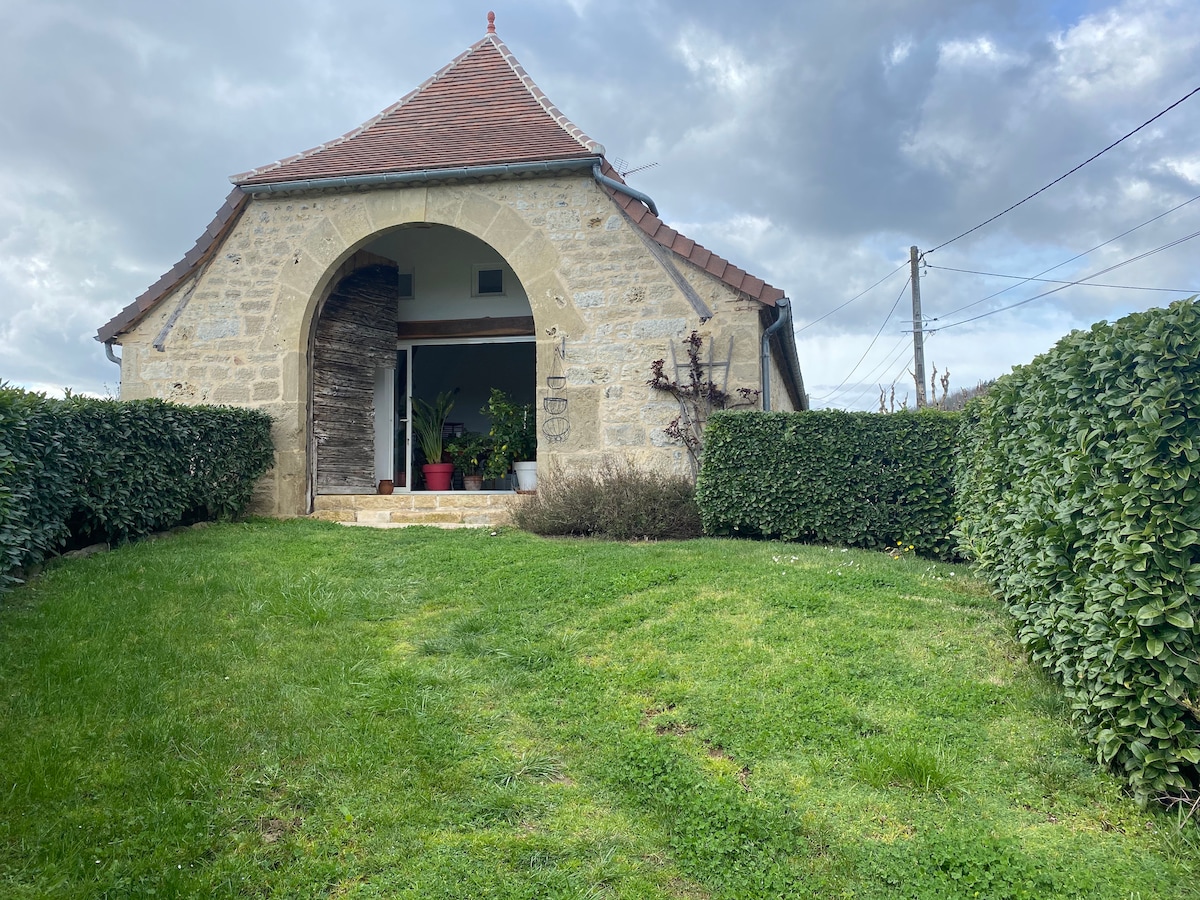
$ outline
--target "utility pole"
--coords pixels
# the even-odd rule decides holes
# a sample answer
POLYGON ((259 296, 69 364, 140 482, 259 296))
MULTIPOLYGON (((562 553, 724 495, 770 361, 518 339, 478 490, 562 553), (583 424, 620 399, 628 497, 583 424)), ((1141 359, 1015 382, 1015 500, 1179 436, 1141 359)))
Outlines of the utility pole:
POLYGON ((910 265, 912 296, 914 358, 916 389, 916 405, 918 409, 926 407, 927 403, 925 380, 925 365, 923 335, 923 320, 921 306, 919 263, 918 246, 910 246, 910 265))

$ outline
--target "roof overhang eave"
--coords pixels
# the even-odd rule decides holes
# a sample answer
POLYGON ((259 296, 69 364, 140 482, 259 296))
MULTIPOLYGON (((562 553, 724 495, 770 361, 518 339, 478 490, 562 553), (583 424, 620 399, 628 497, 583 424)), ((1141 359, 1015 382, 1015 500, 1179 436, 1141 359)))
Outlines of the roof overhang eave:
POLYGON ((582 157, 554 160, 415 170, 257 183, 235 182, 247 195, 362 188, 399 184, 445 182, 471 180, 517 178, 538 175, 548 175, 575 172, 589 172, 602 157, 590 155, 582 157))

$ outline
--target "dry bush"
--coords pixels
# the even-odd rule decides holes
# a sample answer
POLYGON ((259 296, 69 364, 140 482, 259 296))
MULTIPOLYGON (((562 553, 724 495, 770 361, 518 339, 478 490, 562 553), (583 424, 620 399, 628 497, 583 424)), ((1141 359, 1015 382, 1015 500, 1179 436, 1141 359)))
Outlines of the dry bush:
POLYGON ((694 487, 688 477, 641 469, 630 462, 605 459, 596 468, 553 472, 539 481, 537 493, 515 510, 514 519, 519 528, 543 535, 591 536, 620 540, 686 539, 700 536, 702 532, 700 516, 694 500, 694 487))

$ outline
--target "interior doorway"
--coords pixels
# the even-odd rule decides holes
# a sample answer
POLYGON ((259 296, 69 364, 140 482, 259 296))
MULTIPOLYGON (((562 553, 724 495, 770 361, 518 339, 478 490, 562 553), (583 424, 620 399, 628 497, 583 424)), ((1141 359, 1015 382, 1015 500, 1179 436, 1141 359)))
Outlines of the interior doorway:
POLYGON ((435 340, 403 342, 397 348, 394 388, 394 412, 391 438, 396 490, 418 490, 423 488, 418 470, 422 460, 418 445, 413 440, 411 414, 413 398, 432 403, 441 392, 452 392, 454 401, 443 431, 446 437, 457 436, 467 432, 488 434, 490 422, 484 409, 493 388, 503 391, 517 404, 535 403, 536 367, 535 345, 533 336, 435 340))

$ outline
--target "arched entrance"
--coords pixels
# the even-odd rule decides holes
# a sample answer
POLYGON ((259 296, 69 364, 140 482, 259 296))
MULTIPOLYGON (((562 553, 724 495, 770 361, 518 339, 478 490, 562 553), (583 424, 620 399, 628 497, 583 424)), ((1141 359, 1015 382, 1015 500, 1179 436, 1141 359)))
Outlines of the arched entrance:
POLYGON ((442 224, 416 223, 384 232, 368 241, 335 272, 313 328, 312 361, 310 476, 314 495, 373 493, 379 480, 391 479, 399 491, 423 490, 417 467, 421 455, 413 439, 410 413, 414 397, 430 402, 441 392, 453 392, 455 403, 444 430, 447 436, 470 432, 486 434, 491 422, 482 410, 493 387, 503 391, 516 403, 533 403, 536 391, 535 328, 527 293, 510 266, 492 246, 465 232, 442 224))

